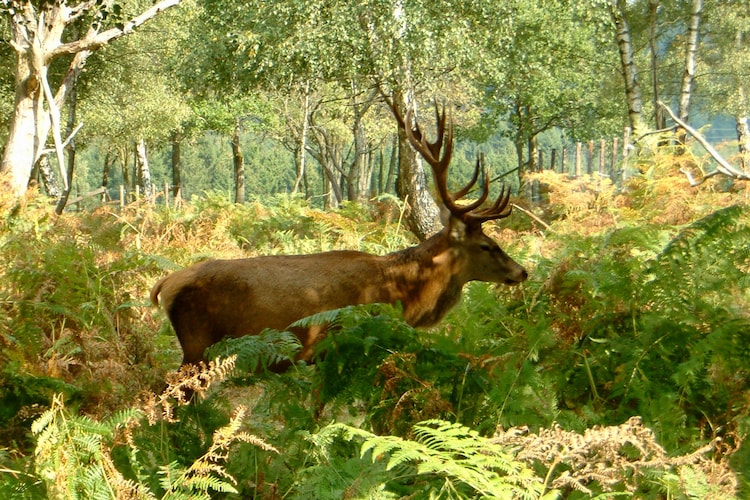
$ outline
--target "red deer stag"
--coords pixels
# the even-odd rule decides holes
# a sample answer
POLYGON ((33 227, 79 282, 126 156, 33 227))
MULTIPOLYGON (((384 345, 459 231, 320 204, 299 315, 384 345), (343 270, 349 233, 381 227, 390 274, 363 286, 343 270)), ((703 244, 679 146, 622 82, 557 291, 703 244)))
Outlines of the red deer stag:
MULTIPOLYGON (((227 336, 255 335, 267 328, 286 330, 293 322, 316 313, 357 304, 380 303, 401 303, 405 321, 416 327, 430 326, 439 321, 458 301, 464 284, 473 280, 510 284, 520 283, 527 278, 527 272, 482 231, 481 223, 509 216, 509 193, 504 190, 494 204, 486 208, 479 208, 488 197, 489 181, 485 171, 483 191, 477 200, 463 206, 456 201, 466 195, 478 179, 482 161, 478 159, 473 180, 452 196, 447 190, 447 175, 453 144, 452 123, 446 125, 445 112, 440 113, 436 105, 437 140, 429 143, 419 128, 405 127, 411 144, 432 167, 437 188, 447 211, 444 229, 417 246, 382 256, 353 251, 335 251, 308 255, 266 256, 235 260, 208 260, 176 272, 158 281, 151 291, 150 297, 155 306, 161 303, 173 326, 184 352, 183 365, 202 361, 205 349, 227 336)), ((296 359, 310 361, 314 345, 326 334, 324 325, 307 329, 293 329, 303 346, 296 359)), ((405 120, 396 114, 400 125, 413 122, 409 112, 405 120)))

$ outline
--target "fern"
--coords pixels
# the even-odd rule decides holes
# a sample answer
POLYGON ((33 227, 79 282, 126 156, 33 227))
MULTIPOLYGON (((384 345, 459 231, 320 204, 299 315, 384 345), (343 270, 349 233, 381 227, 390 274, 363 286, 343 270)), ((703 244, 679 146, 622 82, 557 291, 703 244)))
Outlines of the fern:
MULTIPOLYGON (((86 416, 74 415, 65 409, 61 396, 55 396, 51 407, 32 424, 32 432, 36 435, 35 473, 44 481, 50 498, 83 498, 88 499, 133 498, 152 499, 156 497, 145 481, 145 469, 140 459, 140 451, 132 434, 145 415, 142 410, 133 408, 119 412, 100 422, 86 416), (129 469, 137 473, 129 479, 120 471, 112 454, 113 447, 125 447, 128 451, 129 469)), ((236 493, 235 480, 224 468, 230 449, 237 442, 248 443, 263 450, 278 453, 276 449, 261 438, 240 430, 248 410, 240 405, 230 418, 228 423, 214 432, 212 443, 204 454, 187 466, 172 462, 157 469, 161 477, 159 484, 164 492, 163 498, 211 498, 208 492, 236 493)))
POLYGON ((121 412, 112 418, 100 423, 84 416, 71 415, 65 410, 61 395, 53 397, 52 406, 32 424, 32 431, 37 438, 35 454, 35 463, 36 473, 46 482, 50 498, 112 498, 112 491, 121 478, 108 475, 102 458, 107 454, 107 442, 111 440, 113 432, 139 417, 140 413, 135 409, 121 412))
POLYGON ((527 337, 541 336, 540 330, 554 330, 561 348, 541 353, 544 365, 558 368, 548 374, 548 385, 556 387, 564 407, 558 418, 585 425, 625 420, 637 412, 653 426, 666 446, 673 448, 699 436, 700 428, 726 429, 733 444, 749 405, 736 403, 738 394, 746 392, 750 351, 743 340, 750 334, 750 322, 740 305, 745 303, 750 259, 750 226, 744 207, 732 206, 712 213, 678 231, 658 226, 620 227, 596 236, 565 239, 556 256, 537 267, 537 281, 528 285, 537 288, 529 305, 530 320, 523 326, 527 337), (579 418, 591 414, 593 421, 579 418))
POLYGON ((596 426, 581 433, 566 431, 556 424, 531 434, 527 428, 512 428, 506 431, 499 430, 492 441, 515 450, 516 458, 530 464, 543 465, 545 482, 562 492, 580 491, 590 496, 600 493, 608 498, 618 494, 641 498, 653 493, 655 484, 663 486, 670 496, 685 495, 703 498, 733 498, 737 488, 737 480, 726 460, 715 460, 712 456, 716 449, 716 441, 701 447, 689 454, 672 457, 657 443, 653 431, 644 427, 640 417, 633 417, 619 426, 596 426))
POLYGON ((328 402, 338 398, 343 401, 351 401, 355 399, 369 399, 373 393, 373 381, 382 362, 391 352, 414 348, 417 344, 417 332, 404 322, 398 309, 386 304, 370 304, 347 307, 317 314, 299 321, 294 325, 306 328, 315 325, 327 324, 328 335, 316 345, 316 361, 319 377, 320 397, 323 402, 328 402))
POLYGON ((463 498, 477 495, 490 498, 554 498, 557 492, 544 490, 543 481, 526 466, 499 447, 463 425, 437 420, 432 420, 416 424, 413 431, 417 440, 408 440, 394 436, 377 436, 355 428, 340 424, 335 424, 320 432, 340 433, 347 439, 364 439, 360 453, 361 458, 369 457, 375 463, 386 461, 386 472, 397 473, 397 483, 417 481, 422 484, 424 497, 434 497, 463 498))
POLYGON ((267 451, 279 452, 274 447, 257 437, 244 432, 240 432, 240 426, 247 412, 245 407, 241 406, 236 409, 234 414, 227 425, 216 430, 213 435, 213 442, 207 452, 197 459, 188 467, 182 467, 176 464, 172 463, 162 468, 160 473, 162 477, 160 482, 165 491, 164 499, 184 498, 184 494, 200 492, 195 498, 210 498, 209 491, 229 493, 237 493, 234 478, 227 473, 224 467, 224 463, 227 459, 230 446, 238 441, 251 443, 267 451))
POLYGON ((309 328, 313 326, 325 325, 334 326, 350 326, 355 325, 364 319, 382 314, 387 314, 394 315, 399 313, 398 309, 391 305, 375 303, 376 304, 367 304, 348 306, 338 309, 323 311, 301 319, 293 323, 291 327, 309 328))
POLYGON ((236 371, 243 374, 254 373, 261 369, 265 370, 269 367, 276 364, 286 362, 292 363, 295 355, 301 348, 301 344, 295 335, 289 332, 266 329, 256 336, 244 336, 236 338, 226 338, 210 347, 207 351, 206 356, 211 359, 236 355, 236 371))

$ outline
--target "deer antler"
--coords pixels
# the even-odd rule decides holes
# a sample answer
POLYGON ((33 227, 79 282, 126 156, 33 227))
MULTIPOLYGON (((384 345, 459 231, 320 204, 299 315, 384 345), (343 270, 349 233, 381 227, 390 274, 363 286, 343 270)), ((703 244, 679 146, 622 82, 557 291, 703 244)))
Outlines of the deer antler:
POLYGON ((477 158, 477 162, 473 176, 469 183, 457 192, 450 194, 447 187, 447 174, 453 150, 453 131, 452 120, 447 120, 445 109, 441 112, 436 101, 435 108, 437 131, 437 139, 432 142, 428 141, 413 117, 412 109, 407 110, 406 118, 402 118, 394 105, 391 106, 400 125, 405 129, 407 137, 417 152, 431 165, 435 179, 435 183, 444 205, 456 217, 468 224, 480 225, 486 221, 500 219, 510 215, 511 210, 508 206, 510 195, 510 190, 503 187, 500 195, 494 204, 480 210, 481 205, 485 202, 489 195, 489 177, 484 161, 484 155, 480 153, 477 158), (459 205, 455 202, 465 196, 474 186, 479 178, 480 169, 483 175, 482 193, 477 200, 466 205, 459 205), (441 157, 440 152, 444 145, 445 149, 441 157))

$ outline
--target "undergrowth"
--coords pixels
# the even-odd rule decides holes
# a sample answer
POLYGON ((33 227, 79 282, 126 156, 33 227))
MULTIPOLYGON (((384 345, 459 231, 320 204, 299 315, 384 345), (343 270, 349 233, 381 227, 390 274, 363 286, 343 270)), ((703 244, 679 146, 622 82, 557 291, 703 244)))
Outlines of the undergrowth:
POLYGON ((292 363, 299 344, 290 333, 268 331, 257 337, 228 340, 211 348, 211 357, 236 356, 236 369, 219 362, 202 371, 175 372, 182 354, 164 315, 148 303, 148 289, 164 274, 208 257, 233 258, 263 254, 318 252, 341 247, 383 253, 414 244, 394 216, 381 221, 377 212, 354 204, 332 214, 310 209, 302 199, 283 197, 237 206, 210 194, 177 210, 140 205, 52 217, 43 200, 31 198, 3 215, 0 232, 0 496, 11 498, 350 498, 578 498, 628 496, 643 498, 738 498, 747 493, 750 456, 744 442, 750 427, 748 280, 750 261, 750 225, 742 189, 708 185, 689 191, 657 161, 652 169, 620 189, 595 178, 570 182, 559 176, 543 174, 548 202, 509 218, 516 230, 486 227, 506 251, 530 270, 530 280, 515 288, 473 282, 465 288, 462 303, 431 331, 416 331, 403 322, 398 307, 374 305, 325 312, 302 321, 330 326, 314 366, 292 363), (292 366, 283 374, 266 370, 281 361, 292 366), (199 394, 186 406, 184 395, 199 394))

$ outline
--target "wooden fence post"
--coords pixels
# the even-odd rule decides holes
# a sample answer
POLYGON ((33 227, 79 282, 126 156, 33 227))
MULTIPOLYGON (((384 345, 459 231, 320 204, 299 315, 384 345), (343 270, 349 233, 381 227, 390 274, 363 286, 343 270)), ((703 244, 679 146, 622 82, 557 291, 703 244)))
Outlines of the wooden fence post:
POLYGON ((614 136, 613 141, 611 159, 611 166, 610 170, 612 174, 613 180, 614 181, 617 166, 618 144, 618 138, 614 136))
POLYGON ((550 163, 550 170, 554 172, 556 171, 556 167, 557 149, 553 148, 551 152, 550 163))

